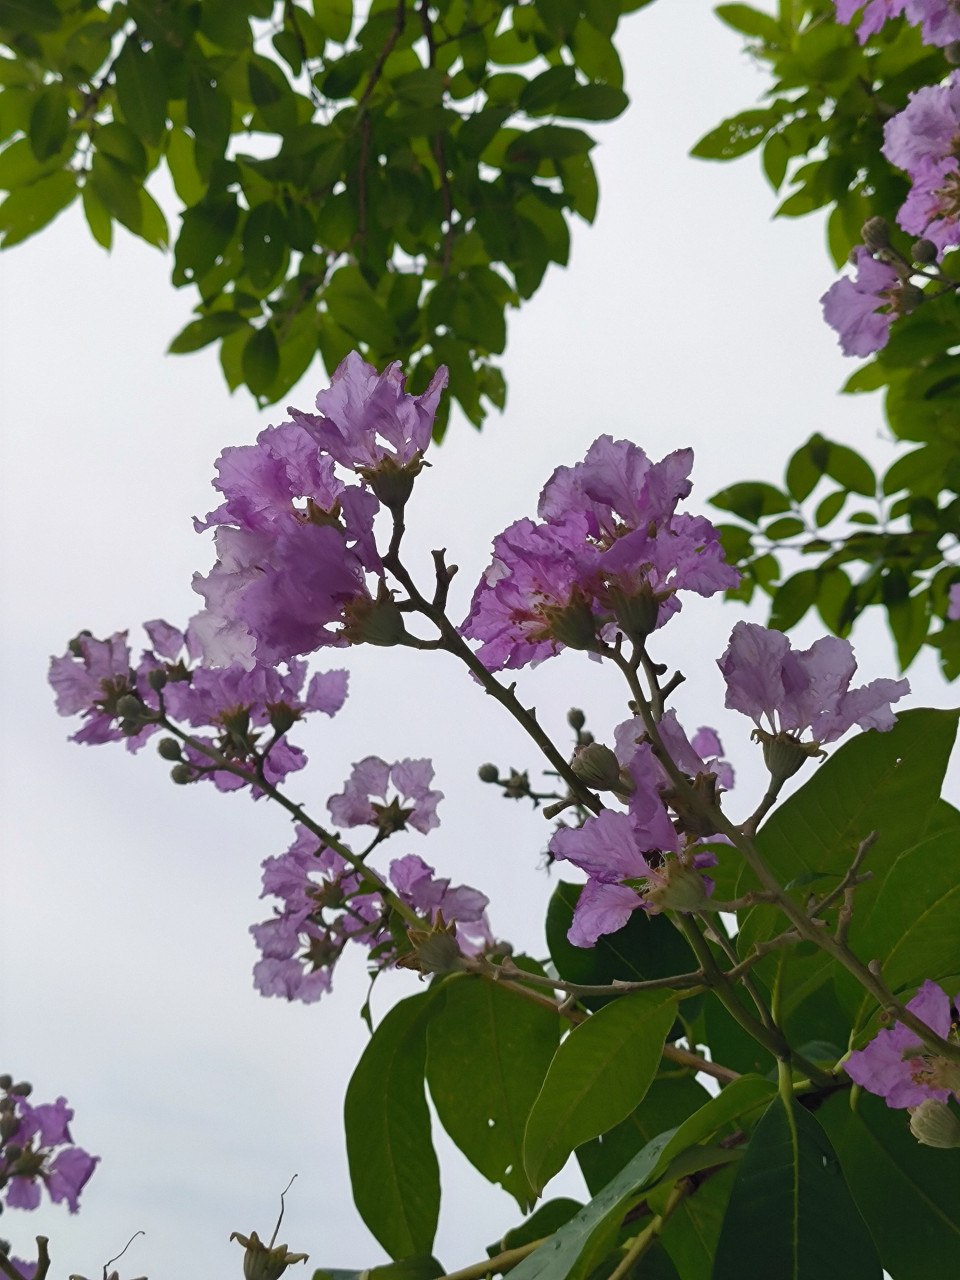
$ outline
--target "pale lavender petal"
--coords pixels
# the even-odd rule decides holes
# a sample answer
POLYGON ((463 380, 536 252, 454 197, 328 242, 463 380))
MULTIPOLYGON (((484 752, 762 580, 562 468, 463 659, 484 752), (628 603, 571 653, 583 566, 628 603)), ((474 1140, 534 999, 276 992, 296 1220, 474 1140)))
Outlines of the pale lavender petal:
POLYGON ((572 924, 566 936, 573 945, 583 948, 593 947, 600 936, 616 932, 624 927, 633 911, 642 906, 640 895, 634 890, 626 886, 602 883, 589 879, 582 889, 574 911, 572 924))

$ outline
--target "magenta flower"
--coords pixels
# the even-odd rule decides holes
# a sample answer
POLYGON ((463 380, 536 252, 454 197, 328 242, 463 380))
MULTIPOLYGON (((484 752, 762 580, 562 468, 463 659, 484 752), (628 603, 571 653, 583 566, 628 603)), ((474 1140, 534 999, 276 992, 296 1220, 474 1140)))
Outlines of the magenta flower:
MULTIPOLYGON (((898 214, 898 223, 906 232, 928 238, 940 249, 960 242, 960 162, 956 156, 955 139, 960 130, 960 77, 955 70, 944 84, 923 87, 910 94, 908 106, 885 124, 883 153, 890 162, 908 173, 914 185, 898 214)), ((960 15, 955 15, 956 22, 960 25, 960 15)))
POLYGON ((425 834, 440 824, 435 810, 444 793, 429 788, 434 775, 432 763, 427 759, 414 760, 408 759, 389 765, 379 757, 371 756, 355 764, 342 792, 329 797, 327 806, 335 823, 342 827, 369 825, 380 828, 387 835, 408 825, 425 834), (391 786, 394 793, 388 802, 391 786))
POLYGON ((727 685, 725 705, 751 717, 762 735, 777 737, 786 735, 796 741, 803 732, 809 729, 815 744, 835 741, 855 724, 865 729, 890 730, 896 721, 890 705, 909 693, 909 681, 882 679, 852 690, 848 687, 857 667, 850 642, 836 637, 824 637, 805 651, 794 651, 784 634, 752 623, 738 622, 733 629, 727 649, 718 663, 727 685))
POLYGON ((890 326, 896 314, 895 307, 901 284, 900 278, 894 269, 875 260, 866 248, 858 245, 856 252, 857 278, 844 277, 834 283, 820 299, 825 322, 837 332, 844 356, 865 356, 880 350, 888 342, 890 326))
POLYGON ((399 361, 390 365, 380 374, 355 351, 345 358, 334 372, 329 389, 322 390, 316 398, 317 416, 290 408, 295 421, 307 430, 323 451, 343 465, 361 473, 380 470, 386 461, 399 469, 417 461, 429 444, 440 396, 449 381, 446 366, 439 367, 423 395, 417 396, 407 393, 399 361))
MULTIPOLYGON (((880 1030, 875 1037, 864 1049, 852 1052, 843 1065, 851 1079, 873 1093, 884 1097, 891 1108, 916 1107, 929 1097, 945 1103, 951 1092, 960 1099, 960 1067, 923 1048, 915 1033, 898 1021, 893 1028, 880 1030)), ((906 1007, 942 1038, 949 1037, 951 1029, 951 1000, 936 983, 927 980, 906 1007)))

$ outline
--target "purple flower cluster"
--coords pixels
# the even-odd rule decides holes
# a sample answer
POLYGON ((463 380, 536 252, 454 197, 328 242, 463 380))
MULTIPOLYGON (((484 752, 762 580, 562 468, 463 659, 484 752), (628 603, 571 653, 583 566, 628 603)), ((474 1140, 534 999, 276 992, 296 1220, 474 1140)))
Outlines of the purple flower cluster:
MULTIPOLYGON (((665 909, 691 910, 704 904, 714 885, 701 871, 717 862, 711 851, 696 848, 696 839, 682 839, 683 820, 678 816, 676 826, 667 809, 673 784, 666 770, 656 758, 639 717, 619 725, 615 732, 615 755, 633 783, 626 812, 606 807, 578 828, 561 827, 548 845, 554 858, 570 861, 589 875, 580 895, 568 937, 575 946, 592 947, 600 936, 622 928, 634 910, 641 908, 653 914, 665 909)), ((674 764, 698 784, 710 779, 724 790, 733 785, 733 773, 728 763, 719 758, 723 749, 714 731, 703 727, 690 742, 671 710, 658 725, 661 738, 674 764)))
POLYGON ((691 449, 679 450, 655 464, 632 442, 601 435, 578 465, 558 468, 542 491, 538 510, 541 521, 518 520, 494 540, 492 561, 474 593, 470 612, 460 630, 463 637, 480 642, 478 657, 490 671, 535 664, 567 647, 595 650, 599 639, 613 641, 618 634, 640 641, 680 608, 677 592, 685 589, 706 596, 737 585, 740 574, 725 562, 717 531, 704 517, 676 513, 677 504, 690 493, 691 449))
POLYGON ((807 650, 795 651, 784 633, 751 623, 738 622, 733 629, 727 649, 718 663, 727 686, 725 706, 752 717, 761 740, 776 738, 797 740, 808 729, 816 745, 837 740, 853 725, 885 731, 893 727, 896 718, 890 705, 907 694, 910 688, 908 680, 878 679, 852 690, 849 686, 857 667, 850 642, 830 635, 817 641, 807 650))
MULTIPOLYGON (((394 941, 388 929, 388 909, 380 894, 372 891, 340 855, 324 845, 304 827, 298 826, 296 839, 287 852, 263 862, 263 897, 274 896, 283 902, 270 919, 250 928, 262 956, 254 968, 254 986, 264 995, 312 1003, 331 988, 332 969, 350 940, 366 945, 379 968, 396 960, 394 941)), ((441 913, 446 924, 455 919, 458 944, 465 952, 474 953, 493 943, 484 913, 489 900, 481 893, 466 886, 451 887, 449 880, 435 878, 433 869, 414 854, 392 861, 388 879, 399 897, 433 923, 441 913)))
MULTIPOLYGON (((898 1021, 893 1028, 881 1030, 864 1049, 852 1052, 843 1065, 850 1078, 870 1092, 884 1097, 891 1108, 917 1108, 928 1099, 946 1102, 951 1093, 960 1100, 960 1066, 930 1052, 918 1041, 917 1034, 898 1021)), ((951 1035, 951 1000, 936 983, 927 980, 906 1007, 942 1039, 951 1035)))
POLYGON ((834 283, 820 299, 826 323, 837 332, 844 355, 864 357, 880 350, 888 341, 891 323, 902 310, 903 291, 901 278, 893 268, 876 260, 866 248, 858 246, 854 252, 857 275, 855 279, 844 277, 834 283))
MULTIPOLYGON (((898 214, 899 225, 907 232, 930 240, 939 250, 960 243, 960 93, 960 74, 954 70, 944 84, 923 87, 910 94, 907 107, 887 122, 884 128, 883 154, 891 163, 907 172, 912 181, 912 188, 898 214)), ((960 13, 953 13, 958 33, 951 39, 960 39, 960 13)))
POLYGON ((194 589, 205 598, 206 608, 191 621, 191 632, 207 666, 271 664, 327 646, 371 638, 369 616, 382 599, 383 567, 376 546, 373 523, 382 503, 395 510, 402 505, 420 468, 447 373, 441 368, 421 397, 406 393, 399 364, 391 364, 381 375, 353 351, 334 372, 331 386, 317 395, 317 415, 290 408, 293 420, 261 432, 254 445, 226 449, 218 460, 216 485, 226 500, 197 529, 216 527, 217 562, 208 575, 194 575, 194 589))
POLYGON ((125 632, 102 641, 86 635, 78 636, 64 656, 51 660, 49 679, 56 693, 57 709, 62 715, 82 714, 84 722, 72 740, 92 744, 126 739, 129 750, 138 750, 157 729, 161 707, 172 720, 200 731, 172 755, 187 772, 183 780, 210 778, 220 791, 234 790, 256 782, 261 761, 264 781, 274 784, 306 763, 304 751, 287 741, 286 731, 309 713, 322 712, 332 717, 345 702, 348 676, 342 669, 313 675, 305 690, 307 663, 291 659, 285 672, 259 664, 213 668, 189 663, 197 652, 190 629, 185 634, 160 619, 144 625, 154 647, 144 651, 134 670, 125 632), (240 772, 214 768, 203 746, 228 758, 240 772))
POLYGON ((0 1078, 4 1093, 0 1101, 0 1193, 7 1208, 36 1209, 41 1201, 41 1186, 45 1186, 52 1202, 67 1202, 71 1212, 77 1212, 79 1196, 99 1160, 74 1144, 68 1125, 74 1114, 62 1096, 53 1104, 31 1105, 27 1100, 31 1086, 14 1084, 8 1075, 0 1078))
POLYGON ((861 45, 871 36, 879 32, 887 20, 904 15, 910 25, 922 27, 923 43, 936 46, 944 46, 960 40, 960 13, 952 0, 871 0, 864 6, 864 0, 835 0, 837 21, 846 25, 852 21, 857 12, 863 10, 862 19, 857 32, 861 45))

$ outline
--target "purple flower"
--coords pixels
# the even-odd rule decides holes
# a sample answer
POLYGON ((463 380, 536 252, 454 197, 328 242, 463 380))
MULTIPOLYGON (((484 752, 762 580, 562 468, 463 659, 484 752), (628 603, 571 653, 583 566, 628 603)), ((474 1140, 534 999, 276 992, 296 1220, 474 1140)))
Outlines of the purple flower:
POLYGON ((488 670, 535 665, 559 652, 565 644, 580 648, 592 648, 596 640, 596 625, 591 603, 582 585, 592 577, 591 562, 596 563, 596 553, 587 541, 588 525, 584 515, 575 513, 561 524, 536 524, 528 519, 516 521, 494 540, 492 561, 475 591, 469 615, 459 630, 464 637, 482 642, 477 656, 488 670))
POLYGON ((856 250, 857 278, 842 277, 820 298, 825 322, 838 333, 842 352, 848 356, 866 356, 882 348, 888 340, 901 284, 900 277, 892 268, 875 260, 866 248, 858 246, 856 250))
POLYGON ((458 941, 463 949, 473 953, 492 940, 486 920, 486 909, 490 900, 480 891, 465 885, 451 887, 449 878, 435 878, 434 869, 417 856, 411 854, 390 863, 389 878, 399 897, 416 910, 423 913, 434 923, 441 914, 446 925, 456 920, 458 941), (474 926, 473 930, 460 928, 462 926, 474 926))
POLYGON ((291 1001, 296 999, 308 1004, 315 1002, 331 989, 331 975, 328 969, 308 970, 300 960, 265 958, 254 966, 254 986, 263 996, 278 996, 291 1001))
MULTIPOLYGON (((885 1097, 890 1108, 915 1107, 929 1097, 945 1103, 951 1091, 960 1099, 960 1067, 925 1049, 914 1032, 898 1021, 893 1028, 881 1030, 864 1049, 852 1052, 843 1066, 848 1075, 857 1083, 871 1092, 885 1097)), ((927 980, 906 1007, 942 1038, 947 1038, 951 1029, 951 1000, 936 983, 927 980)))
POLYGON ((71 1212, 77 1212, 79 1195, 99 1160, 73 1144, 69 1123, 74 1114, 62 1096, 53 1104, 31 1105, 23 1095, 8 1090, 0 1100, 0 1115, 3 1121, 0 1142, 0 1186, 7 1208, 36 1209, 41 1201, 41 1186, 45 1185, 53 1202, 66 1200, 71 1212))
POLYGON ((949 590, 948 605, 946 617, 948 621, 955 621, 960 620, 960 582, 951 586, 949 590))
POLYGON ((539 510, 543 523, 520 519, 495 539, 493 560, 474 593, 470 614, 460 629, 465 638, 482 642, 477 656, 489 670, 535 664, 567 647, 596 650, 600 638, 613 643, 619 634, 640 641, 681 607, 676 592, 688 589, 706 596, 737 585, 740 574, 725 562, 717 531, 705 518, 675 513, 676 504, 690 492, 691 450, 680 450, 653 464, 637 445, 603 436, 592 444, 583 462, 556 470, 541 494, 539 510))
POLYGON ((890 705, 909 693, 909 681, 882 679, 852 690, 848 687, 857 667, 850 642, 836 637, 824 637, 805 651, 793 651, 785 634, 752 623, 738 622, 733 629, 727 649, 718 663, 727 685, 725 705, 751 717, 762 735, 789 736, 795 741, 808 728, 816 744, 834 741, 855 724, 884 731, 892 728, 896 720, 890 705))
POLYGON ((857 32, 860 43, 864 44, 870 36, 879 32, 887 20, 904 14, 912 26, 922 25, 922 37, 925 44, 943 47, 960 39, 960 15, 950 0, 870 0, 864 7, 863 0, 836 0, 836 16, 838 23, 849 24, 858 10, 863 9, 863 17, 857 32))
MULTIPOLYGON (((123 740, 124 736, 119 727, 116 711, 118 701, 134 689, 126 632, 116 633, 107 640, 99 640, 83 632, 71 642, 68 653, 59 658, 51 658, 48 679, 55 692, 57 712, 62 715, 83 714, 84 724, 71 740, 87 744, 95 744, 123 740)), ((129 748, 136 749, 152 729, 127 739, 129 748)))
POLYGON ((414 760, 408 759, 389 765, 379 757, 371 756, 355 764, 342 792, 329 797, 327 806, 335 823, 342 827, 372 825, 389 834, 408 825, 425 834, 440 824, 435 809, 444 793, 429 789, 435 771, 429 759, 414 760), (388 802, 387 797, 391 784, 396 793, 388 802))
POLYGON ((390 365, 380 374, 354 350, 340 364, 333 375, 329 389, 322 390, 316 398, 317 416, 291 408, 289 412, 327 454, 343 465, 361 473, 380 470, 386 461, 398 469, 416 465, 429 444, 440 396, 448 381, 447 368, 441 365, 422 396, 405 393, 405 379, 398 361, 390 365))
POLYGON ((600 936, 616 932, 625 926, 633 911, 643 906, 643 900, 636 890, 624 885, 612 884, 590 879, 582 887, 567 938, 576 947, 587 948, 595 946, 600 936))
POLYGON ((18 1270, 25 1280, 33 1280, 37 1269, 38 1263, 34 1262, 27 1262, 15 1257, 11 1257, 10 1260, 14 1267, 18 1270))
POLYGON ((890 162, 908 173, 914 185, 898 214, 899 225, 907 232, 930 239, 939 249, 960 242, 960 164, 956 152, 956 139, 960 129, 960 77, 955 70, 944 84, 923 87, 910 94, 907 107, 887 122, 884 128, 883 153, 890 162))

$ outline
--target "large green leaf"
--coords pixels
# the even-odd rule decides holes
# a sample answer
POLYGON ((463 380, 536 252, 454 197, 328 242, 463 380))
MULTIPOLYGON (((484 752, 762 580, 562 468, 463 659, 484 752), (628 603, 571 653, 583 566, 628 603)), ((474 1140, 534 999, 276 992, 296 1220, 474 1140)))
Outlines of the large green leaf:
POLYGON ((577 1148, 576 1155, 589 1190, 593 1195, 609 1182, 646 1144, 659 1134, 680 1124, 709 1100, 710 1095, 692 1075, 663 1075, 654 1080, 639 1106, 622 1122, 577 1148))
POLYGON ((144 52, 137 37, 131 34, 126 40, 115 62, 115 80, 118 103, 125 119, 136 134, 152 144, 158 142, 165 128, 167 105, 166 89, 156 52, 144 52))
POLYGON ((618 1124, 641 1102, 659 1067, 664 1040, 674 1020, 677 1006, 675 995, 667 990, 634 993, 609 1003, 573 1030, 558 1050, 528 1119, 523 1146, 524 1166, 534 1188, 541 1189, 563 1166, 574 1148, 618 1124))
POLYGON ((526 1211, 536 1196, 524 1171, 522 1153, 524 1128, 558 1044, 560 1020, 555 1013, 518 998, 507 990, 481 978, 462 975, 446 981, 443 1010, 431 1021, 428 1040, 427 1082, 441 1122, 458 1147, 490 1182, 499 1182, 526 1211))
POLYGON ((4 232, 1 248, 9 248, 34 234, 45 226, 76 198, 79 193, 76 174, 70 169, 59 171, 32 184, 12 191, 0 205, 0 231, 4 232))
POLYGON ((681 1280, 711 1280, 715 1252, 736 1171, 734 1166, 720 1169, 713 1173, 701 1183, 693 1194, 681 1202, 668 1221, 661 1235, 662 1244, 672 1260, 681 1280))
MULTIPOLYGON (((843 745, 809 777, 808 781, 775 811, 758 833, 757 848, 783 885, 795 880, 812 885, 814 877, 836 877, 847 870, 860 842, 874 829, 880 837, 869 853, 865 870, 889 866, 903 849, 913 847, 925 831, 939 798, 943 777, 956 734, 958 711, 920 708, 901 713, 890 732, 864 731, 843 745)), ((857 888, 858 909, 871 902, 877 891, 875 880, 857 888)), ((830 888, 835 881, 826 878, 821 883, 830 888)))
POLYGON ((820 1125, 801 1105, 775 1097, 755 1129, 733 1185, 716 1252, 712 1280, 842 1280, 881 1280, 881 1267, 868 1232, 846 1184, 837 1157, 820 1125))
POLYGON ((354 1200, 364 1222, 394 1260, 430 1254, 438 1220, 440 1197, 439 1170, 431 1139, 431 1127, 424 1087, 427 1027, 430 1016, 439 1009, 440 993, 430 991, 401 1001, 383 1018, 362 1056, 347 1088, 344 1111, 347 1150, 354 1200))
POLYGON ((851 1096, 845 1092, 832 1096, 816 1114, 835 1146, 848 1185, 874 1239, 883 1265, 896 1280, 927 1280, 948 1274, 960 1252, 960 1162, 957 1151, 920 1146, 909 1131, 907 1111, 888 1108, 883 1099, 861 1093, 856 1111, 851 1109, 851 1096))

